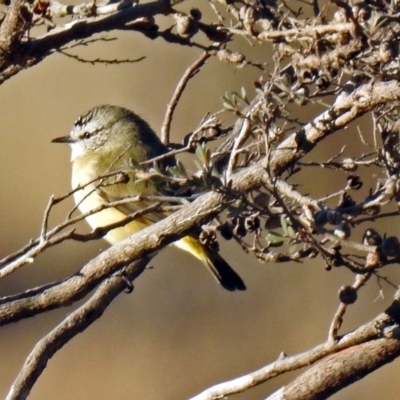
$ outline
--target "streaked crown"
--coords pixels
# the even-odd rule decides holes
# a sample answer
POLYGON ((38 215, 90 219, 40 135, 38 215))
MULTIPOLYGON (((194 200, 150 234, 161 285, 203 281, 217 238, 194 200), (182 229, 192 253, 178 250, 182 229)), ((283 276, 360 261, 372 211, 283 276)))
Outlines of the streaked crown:
POLYGON ((121 153, 129 147, 133 148, 129 153, 134 155, 135 161, 140 162, 154 157, 167 151, 167 149, 161 142, 158 137, 146 122, 141 118, 131 111, 122 107, 109 105, 102 105, 93 108, 81 116, 76 120, 70 133, 68 141, 72 148, 72 160, 84 155, 106 152, 111 155, 121 153))

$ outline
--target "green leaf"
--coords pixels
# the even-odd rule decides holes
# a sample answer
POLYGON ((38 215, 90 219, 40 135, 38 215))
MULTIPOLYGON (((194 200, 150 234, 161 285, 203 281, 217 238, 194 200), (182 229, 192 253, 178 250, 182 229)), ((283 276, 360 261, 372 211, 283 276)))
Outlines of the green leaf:
POLYGON ((296 239, 296 235, 295 231, 292 226, 288 226, 287 231, 287 236, 293 239, 296 239))
POLYGON ((208 148, 204 148, 204 162, 207 166, 208 165, 210 164, 211 156, 211 150, 208 148))
POLYGON ((198 159, 204 164, 205 162, 206 157, 205 154, 205 150, 204 146, 198 143, 196 147, 196 149, 195 153, 198 159))
POLYGON ((268 232, 267 236, 265 238, 270 244, 270 245, 278 247, 278 246, 282 246, 284 242, 284 239, 282 235, 278 232, 270 231, 272 232, 268 232))
POLYGON ((181 177, 180 172, 180 171, 177 167, 173 166, 174 167, 168 167, 168 171, 172 176, 177 177, 181 177))
POLYGON ((232 101, 226 96, 222 96, 222 102, 223 106, 226 110, 233 111, 235 110, 235 107, 232 101))
POLYGON ((247 97, 246 91, 244 87, 243 88, 242 86, 241 91, 242 98, 247 105, 249 105, 249 101, 247 97))
POLYGON ((180 176, 187 178, 190 176, 188 175, 185 167, 183 163, 179 160, 176 161, 176 166, 178 169, 180 173, 180 176))
POLYGON ((278 247, 284 244, 284 239, 280 233, 272 231, 267 234, 266 239, 272 247, 278 247))
POLYGON ((282 227, 284 234, 285 235, 287 235, 288 229, 288 225, 286 219, 284 215, 283 214, 280 218, 281 227, 282 227))

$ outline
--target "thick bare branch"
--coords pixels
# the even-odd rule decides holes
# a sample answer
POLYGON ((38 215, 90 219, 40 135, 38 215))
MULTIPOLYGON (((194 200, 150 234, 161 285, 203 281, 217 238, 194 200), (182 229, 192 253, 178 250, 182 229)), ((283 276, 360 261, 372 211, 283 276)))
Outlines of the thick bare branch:
MULTIPOLYGON (((24 33, 27 27, 25 19, 23 15, 23 0, 12 0, 5 17, 1 24, 0 29, 0 48, 2 55, 0 58, 0 60, 4 58, 8 58, 14 46, 18 45, 18 42, 24 33)), ((2 66, 0 62, 0 69, 2 66)))
POLYGON ((21 400, 26 398, 29 394, 33 386, 45 368, 47 363, 54 354, 78 334, 82 332, 100 317, 113 300, 123 291, 127 289, 127 284, 141 274, 150 259, 143 258, 138 261, 127 266, 120 274, 114 275, 102 282, 90 299, 75 311, 67 316, 63 321, 36 344, 28 357, 17 378, 8 393, 7 400, 21 400))
MULTIPOLYGON (((20 44, 18 48, 18 62, 15 62, 15 58, 5 57, 0 58, 0 84, 22 70, 37 64, 53 52, 59 49, 72 41, 82 39, 88 38, 97 33, 106 32, 117 29, 123 29, 128 24, 143 17, 150 17, 164 12, 168 10, 170 4, 169 0, 159 0, 154 2, 141 5, 131 5, 127 7, 125 2, 110 14, 99 15, 74 20, 60 27, 56 27, 47 33, 37 38, 31 38, 20 44)), ((4 36, 8 38, 8 26, 15 26, 17 17, 9 10, 10 20, 9 25, 2 24, 2 28, 4 32, 4 36)), ((15 42, 16 38, 6 40, 11 41, 7 46, 15 42)), ((16 4, 20 4, 20 0, 15 0, 16 4)))
POLYGON ((280 390, 280 398, 289 400, 304 399, 328 398, 339 391, 394 360, 400 356, 400 340, 397 338, 380 338, 350 348, 337 354, 331 356, 322 362, 317 364, 308 370, 289 384, 280 390))
MULTIPOLYGON (((290 385, 269 397, 269 399, 304 399, 327 398, 320 392, 315 392, 315 396, 309 395, 314 387, 312 380, 317 374, 322 387, 324 380, 331 376, 328 364, 332 364, 334 360, 341 360, 342 369, 344 360, 349 363, 347 368, 351 369, 353 365, 362 365, 354 354, 360 356, 364 346, 372 351, 379 351, 388 345, 389 351, 385 357, 381 357, 376 361, 375 368, 394 359, 400 352, 400 341, 396 339, 384 338, 379 339, 382 335, 382 330, 391 320, 391 316, 383 313, 378 317, 350 333, 340 338, 336 341, 328 340, 310 350, 294 356, 284 356, 270 364, 255 371, 232 380, 214 386, 195 396, 190 400, 213 400, 244 391, 285 373, 309 366, 330 355, 335 354, 322 362, 327 364, 326 368, 321 369, 319 364, 309 370, 290 385), (303 383, 306 390, 301 389, 303 383), (301 395, 296 396, 301 390, 301 395)), ((349 381, 344 373, 335 384, 343 384, 349 381)), ((340 369, 340 361, 334 364, 340 369)), ((371 371, 364 370, 363 376, 371 371)), ((350 374, 353 380, 356 375, 350 374)), ((398 305, 397 300, 393 303, 398 305)))

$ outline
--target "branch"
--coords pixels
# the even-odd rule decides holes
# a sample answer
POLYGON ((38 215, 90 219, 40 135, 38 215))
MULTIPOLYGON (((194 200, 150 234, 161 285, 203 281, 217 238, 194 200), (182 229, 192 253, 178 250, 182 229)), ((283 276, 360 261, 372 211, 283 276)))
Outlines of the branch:
POLYGON ((26 398, 29 394, 33 386, 45 368, 50 358, 69 341, 84 330, 99 318, 114 299, 123 291, 127 289, 127 284, 141 274, 150 259, 143 258, 137 262, 131 264, 122 271, 123 276, 114 275, 103 282, 88 301, 67 317, 60 324, 37 343, 25 362, 17 378, 13 384, 6 398, 8 400, 21 400, 26 398))
POLYGON ((170 141, 169 134, 173 116, 174 112, 183 93, 190 79, 196 75, 199 71, 199 70, 206 62, 211 56, 210 52, 205 51, 190 67, 189 66, 180 80, 176 88, 172 98, 168 105, 167 110, 161 129, 161 140, 163 143, 168 145, 170 141))
POLYGON ((382 338, 371 341, 350 348, 337 354, 333 355, 322 362, 314 366, 279 391, 280 398, 288 400, 294 399, 305 398, 315 399, 317 398, 326 399, 339 391, 394 360, 400 355, 400 341, 396 338, 382 338))
POLYGON ((99 64, 112 65, 127 64, 125 63, 132 64, 144 60, 145 58, 144 56, 136 59, 129 59, 131 58, 123 59, 103 59, 99 58, 93 59, 92 60, 83 58, 66 52, 62 50, 58 51, 63 55, 69 58, 71 58, 79 62, 83 63, 87 63, 93 65, 99 64))
MULTIPOLYGON (((26 28, 25 23, 22 12, 23 4, 22 0, 12 0, 5 17, 1 24, 0 29, 0 48, 2 56, 8 58, 13 48, 18 42, 22 36, 26 28)), ((2 66, 0 61, 0 68, 2 66)))
MULTIPOLYGON (((389 331, 388 325, 393 324, 392 315, 383 312, 376 318, 336 341, 328 340, 310 350, 294 356, 284 356, 270 364, 257 370, 230 381, 218 384, 191 398, 191 400, 216 400, 234 394, 239 393, 285 373, 309 366, 329 355, 339 353, 324 361, 328 363, 338 359, 342 361, 342 367, 355 352, 360 356, 365 345, 369 349, 382 350, 382 345, 390 347, 389 356, 384 359, 380 357, 376 362, 375 369, 387 362, 391 361, 400 354, 400 341, 396 339, 382 338, 382 330, 385 326, 389 331)), ((306 399, 326 398, 327 396, 315 394, 314 396, 310 395, 310 386, 314 387, 314 382, 310 379, 319 371, 321 385, 330 375, 330 371, 327 367, 321 370, 321 364, 320 363, 295 380, 295 388, 291 385, 284 389, 284 396, 279 392, 277 397, 268 397, 272 399, 306 399), (295 389, 300 390, 302 382, 308 390, 303 390, 303 396, 294 397, 295 389), (287 392, 289 397, 285 396, 287 392)), ((357 365, 363 365, 353 356, 352 360, 357 365)), ((352 368, 353 363, 349 363, 347 371, 352 368)), ((396 299, 392 306, 399 307, 396 299)), ((336 362, 336 367, 340 369, 340 363, 336 362)), ((343 373, 341 378, 348 379, 343 373)), ((354 381, 355 374, 350 374, 354 381)), ((372 371, 364 371, 364 374, 372 371)))
MULTIPOLYGON (((354 23, 350 22, 345 22, 347 23, 342 23, 326 25, 309 26, 302 28, 287 29, 283 30, 269 31, 262 32, 256 37, 260 40, 266 41, 269 40, 275 40, 284 38, 289 41, 294 40, 300 41, 305 39, 308 40, 316 35, 324 35, 342 32, 352 32, 355 28, 354 23)), ((227 28, 229 31, 233 31, 231 29, 227 28)))
MULTIPOLYGON (((160 0, 141 5, 133 5, 130 3, 115 4, 110 14, 99 15, 76 19, 59 27, 55 28, 43 35, 37 38, 31 38, 18 46, 18 63, 7 57, 0 58, 0 84, 22 70, 37 64, 52 53, 72 41, 87 38, 97 33, 105 32, 117 29, 123 29, 128 24, 143 17, 149 17, 166 12, 170 6, 170 0, 160 0)), ((1 24, 0 39, 2 30, 5 38, 8 34, 8 27, 15 26, 16 22, 11 11, 15 8, 11 8, 6 16, 10 15, 10 21, 7 25, 1 24)), ((17 39, 12 35, 11 38, 5 42, 5 50, 9 48, 17 39)), ((14 0, 15 4, 19 4, 20 0, 14 0)))

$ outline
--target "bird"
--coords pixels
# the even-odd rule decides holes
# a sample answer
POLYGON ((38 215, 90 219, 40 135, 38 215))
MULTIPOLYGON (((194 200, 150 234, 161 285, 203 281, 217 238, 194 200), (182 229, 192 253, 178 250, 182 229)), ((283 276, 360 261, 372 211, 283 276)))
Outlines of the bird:
MULTIPOLYGON (((100 105, 91 109, 76 120, 69 135, 53 139, 52 143, 65 143, 71 145, 72 187, 74 191, 74 200, 80 212, 86 213, 108 203, 136 196, 155 196, 165 194, 165 188, 150 179, 138 179, 132 164, 138 165, 168 152, 168 147, 164 145, 146 121, 133 112, 123 107, 112 105, 100 105), (125 172, 129 180, 113 184, 109 176, 121 170, 125 172), (103 178, 100 185, 98 180, 106 174, 109 178, 103 178)), ((229 291, 239 291, 246 290, 246 286, 242 279, 217 251, 200 242, 198 237, 194 232, 172 243, 178 248, 189 253, 202 262, 218 281, 222 287, 229 291)), ((149 205, 149 201, 138 200, 107 208, 86 217, 86 220, 93 230, 123 220, 128 215, 149 205)), ((112 245, 121 241, 142 229, 166 217, 167 214, 159 212, 150 212, 120 227, 110 230, 103 238, 112 245)), ((164 163, 171 165, 174 161, 173 157, 164 163)))

